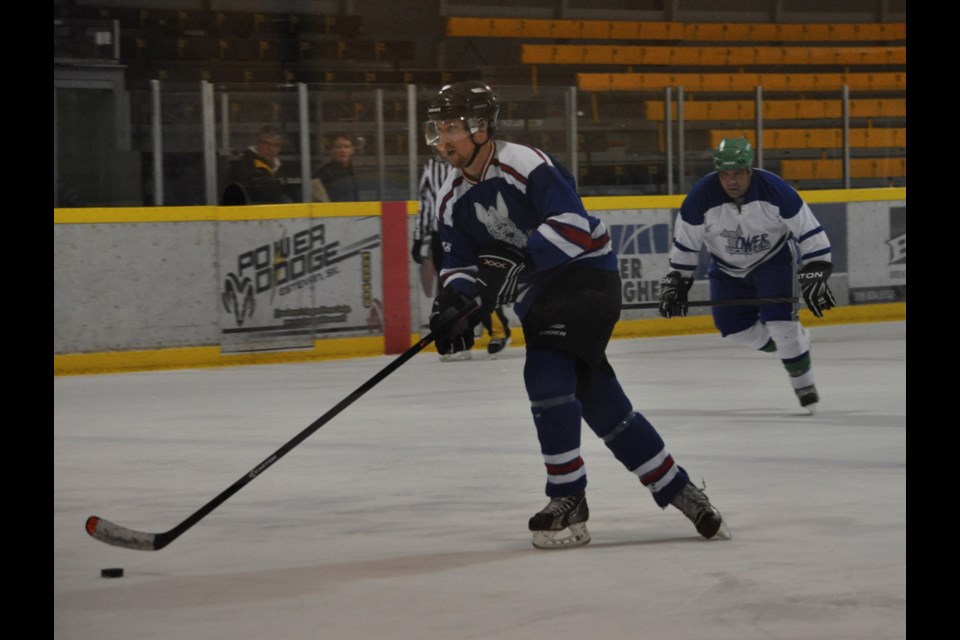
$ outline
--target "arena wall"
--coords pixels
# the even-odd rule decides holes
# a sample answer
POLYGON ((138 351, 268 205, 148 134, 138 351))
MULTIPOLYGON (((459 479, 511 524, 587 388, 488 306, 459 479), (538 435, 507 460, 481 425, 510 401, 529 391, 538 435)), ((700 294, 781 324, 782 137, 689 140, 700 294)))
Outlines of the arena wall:
MULTIPOLYGON (((436 282, 432 272, 410 261, 408 250, 416 213, 415 201, 214 207, 54 209, 54 372, 66 374, 281 362, 402 353, 424 333, 436 282)), ((830 283, 841 306, 817 321, 805 309, 800 312, 807 324, 904 319, 906 295, 906 189, 893 188, 802 192, 830 236, 834 250, 835 271, 830 283)), ((691 317, 666 321, 645 307, 658 299, 658 279, 665 273, 673 220, 683 196, 584 198, 586 208, 606 222, 620 259, 625 307, 615 336, 648 336, 713 331, 708 308, 691 309, 691 317)), ((705 258, 690 300, 706 298, 705 258)), ((515 330, 514 345, 522 345, 522 336, 515 330)))

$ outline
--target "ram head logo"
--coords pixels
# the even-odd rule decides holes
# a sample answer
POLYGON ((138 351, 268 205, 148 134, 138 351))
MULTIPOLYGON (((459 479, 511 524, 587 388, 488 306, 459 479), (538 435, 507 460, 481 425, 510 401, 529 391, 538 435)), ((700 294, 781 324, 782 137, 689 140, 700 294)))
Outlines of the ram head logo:
POLYGON ((245 278, 241 281, 236 274, 230 273, 225 280, 222 301, 227 312, 234 315, 238 326, 242 326, 247 317, 252 317, 255 309, 255 301, 253 284, 250 278, 245 278))

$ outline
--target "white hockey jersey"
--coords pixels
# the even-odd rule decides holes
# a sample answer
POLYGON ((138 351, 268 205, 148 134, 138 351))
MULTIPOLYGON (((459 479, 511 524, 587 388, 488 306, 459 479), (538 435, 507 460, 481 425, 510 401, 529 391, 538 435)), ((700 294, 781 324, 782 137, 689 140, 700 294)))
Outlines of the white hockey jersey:
POLYGON ((670 269, 679 271, 683 277, 692 278, 697 268, 701 249, 706 245, 714 267, 733 277, 742 277, 775 256, 789 242, 796 241, 801 265, 814 261, 832 262, 831 249, 828 237, 808 206, 794 189, 776 174, 754 168, 749 189, 739 203, 725 193, 716 172, 708 174, 693 187, 683 202, 674 226, 674 239, 669 258, 670 269))

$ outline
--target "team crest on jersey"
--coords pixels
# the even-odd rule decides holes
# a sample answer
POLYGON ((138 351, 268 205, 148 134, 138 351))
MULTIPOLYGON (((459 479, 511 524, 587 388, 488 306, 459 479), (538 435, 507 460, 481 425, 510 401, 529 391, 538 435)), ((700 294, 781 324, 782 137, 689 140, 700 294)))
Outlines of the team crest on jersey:
POLYGON ((475 202, 476 217, 486 228, 488 232, 494 239, 499 240, 520 248, 526 247, 527 241, 527 236, 509 217, 509 212, 502 195, 498 192, 496 204, 488 208, 475 202))
POLYGON ((769 234, 765 233, 758 234, 751 236, 744 236, 741 226, 738 225, 737 229, 733 231, 726 230, 718 235, 726 239, 726 252, 731 255, 750 255, 756 253, 767 251, 771 248, 771 243, 769 239, 769 234))

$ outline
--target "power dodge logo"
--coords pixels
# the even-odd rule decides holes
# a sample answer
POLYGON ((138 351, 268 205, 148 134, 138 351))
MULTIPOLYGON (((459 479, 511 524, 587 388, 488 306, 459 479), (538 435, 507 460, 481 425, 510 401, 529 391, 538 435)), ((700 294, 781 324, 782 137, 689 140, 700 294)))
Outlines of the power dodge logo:
POLYGON ((357 256, 380 245, 380 235, 374 235, 343 247, 339 241, 327 242, 325 224, 317 224, 288 236, 285 231, 278 240, 258 246, 237 255, 235 269, 226 275, 221 294, 222 302, 226 311, 234 316, 238 326, 242 326, 246 319, 253 317, 256 307, 257 295, 270 291, 271 299, 275 296, 285 296, 293 291, 338 274, 339 270, 337 263, 357 256))

